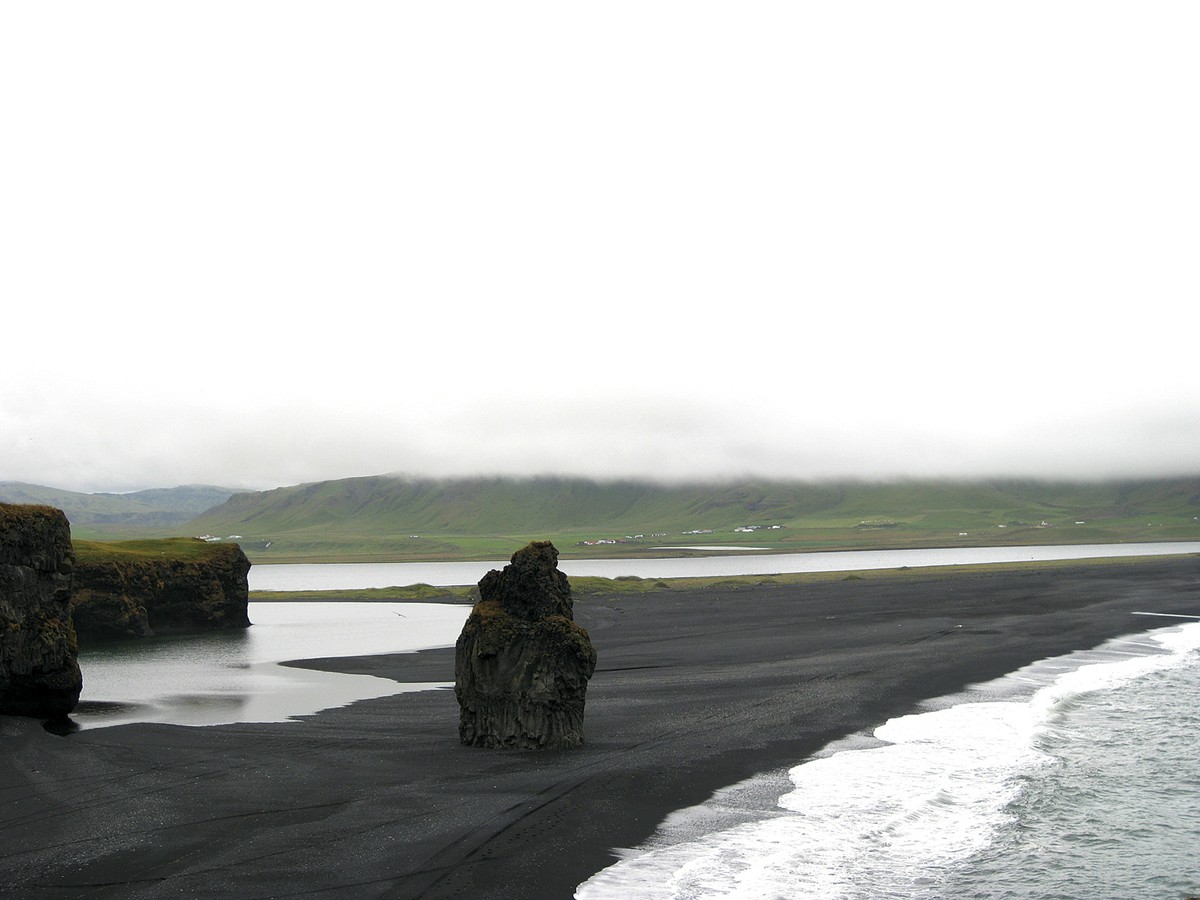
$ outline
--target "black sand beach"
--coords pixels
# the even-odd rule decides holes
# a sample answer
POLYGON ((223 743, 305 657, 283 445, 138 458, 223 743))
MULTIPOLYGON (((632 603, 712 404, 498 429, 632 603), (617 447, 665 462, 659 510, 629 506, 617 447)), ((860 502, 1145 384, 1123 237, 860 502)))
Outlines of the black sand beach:
MULTIPOLYGON (((1004 571, 872 574, 792 587, 766 586, 578 601, 575 618, 589 630, 600 658, 587 701, 587 745, 574 751, 538 754, 465 749, 457 741, 457 706, 451 691, 405 694, 361 703, 292 723, 191 728, 144 724, 87 730, 63 738, 48 733, 35 721, 0 716, 0 895, 19 897, 415 897, 570 898, 576 885, 613 860, 611 849, 643 842, 665 815, 757 773, 793 765, 829 742, 910 711, 919 701, 1002 675, 1034 660, 1094 646, 1109 638, 1171 624, 1170 620, 1133 616, 1135 611, 1200 615, 1200 559, 1188 557, 1099 564, 1039 565, 1004 571)), ((452 650, 306 662, 311 668, 375 674, 401 681, 453 681, 452 650)))

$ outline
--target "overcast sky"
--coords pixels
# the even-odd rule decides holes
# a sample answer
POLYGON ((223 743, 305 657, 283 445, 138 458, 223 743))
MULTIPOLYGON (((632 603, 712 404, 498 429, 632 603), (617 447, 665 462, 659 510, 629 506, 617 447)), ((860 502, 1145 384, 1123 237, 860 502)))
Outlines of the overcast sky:
POLYGON ((1200 115, 1200 6, 1189 2, 504 3, 154 2, 5 3, 0 9, 0 275, 3 375, 0 381, 0 478, 93 492, 204 483, 254 489, 366 474, 573 474, 609 477, 1028 475, 1089 477, 1200 473, 1200 115))

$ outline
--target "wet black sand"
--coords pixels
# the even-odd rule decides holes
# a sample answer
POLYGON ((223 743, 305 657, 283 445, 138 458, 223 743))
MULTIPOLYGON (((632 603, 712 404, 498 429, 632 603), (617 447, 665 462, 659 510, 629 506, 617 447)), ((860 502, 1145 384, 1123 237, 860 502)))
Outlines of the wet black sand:
MULTIPOLYGON (((798 586, 668 593, 578 602, 575 617, 590 630, 601 660, 588 692, 586 747, 543 755, 462 748, 457 741, 457 708, 451 691, 405 694, 329 711, 296 723, 204 727, 130 725, 54 737, 33 721, 0 716, 0 895, 20 897, 462 897, 567 898, 583 879, 614 860, 610 849, 641 843, 669 811, 703 801, 716 789, 801 760, 830 741, 910 711, 917 702, 1004 674, 1034 660, 1094 646, 1111 637, 1168 625, 1170 620, 1130 615, 1135 611, 1200 614, 1200 559, 1189 557, 1097 565, 1038 565, 1003 572, 893 573, 798 586)), ((311 662, 308 666, 413 681, 453 680, 452 650, 311 662)))

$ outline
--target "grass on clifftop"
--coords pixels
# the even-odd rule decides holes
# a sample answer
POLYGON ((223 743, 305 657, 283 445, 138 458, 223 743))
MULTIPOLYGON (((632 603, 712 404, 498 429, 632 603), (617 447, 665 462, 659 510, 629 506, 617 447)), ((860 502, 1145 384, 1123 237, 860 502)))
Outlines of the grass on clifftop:
POLYGON ((216 544, 193 538, 165 538, 106 542, 79 540, 72 541, 77 562, 91 564, 114 560, 159 560, 165 558, 193 561, 209 559, 218 554, 228 552, 229 544, 216 544))

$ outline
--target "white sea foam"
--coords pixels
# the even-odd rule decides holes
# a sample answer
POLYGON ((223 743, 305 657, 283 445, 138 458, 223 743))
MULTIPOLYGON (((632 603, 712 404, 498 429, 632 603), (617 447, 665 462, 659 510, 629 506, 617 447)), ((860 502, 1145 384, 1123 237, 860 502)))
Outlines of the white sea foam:
POLYGON ((947 881, 1014 829, 1015 803, 1031 781, 1048 782, 1039 772, 1062 764, 1044 749, 1065 716, 1088 695, 1108 691, 1166 669, 1195 663, 1200 643, 1200 622, 1109 642, 1099 648, 1033 664, 1001 679, 928 704, 926 710, 892 720, 866 735, 835 743, 824 753, 790 770, 791 787, 770 811, 761 795, 769 780, 720 791, 708 805, 672 815, 653 840, 581 885, 576 895, 581 900, 631 897, 682 900, 718 897, 758 898, 943 897, 947 881), (762 805, 760 817, 749 822, 755 802, 762 805))

